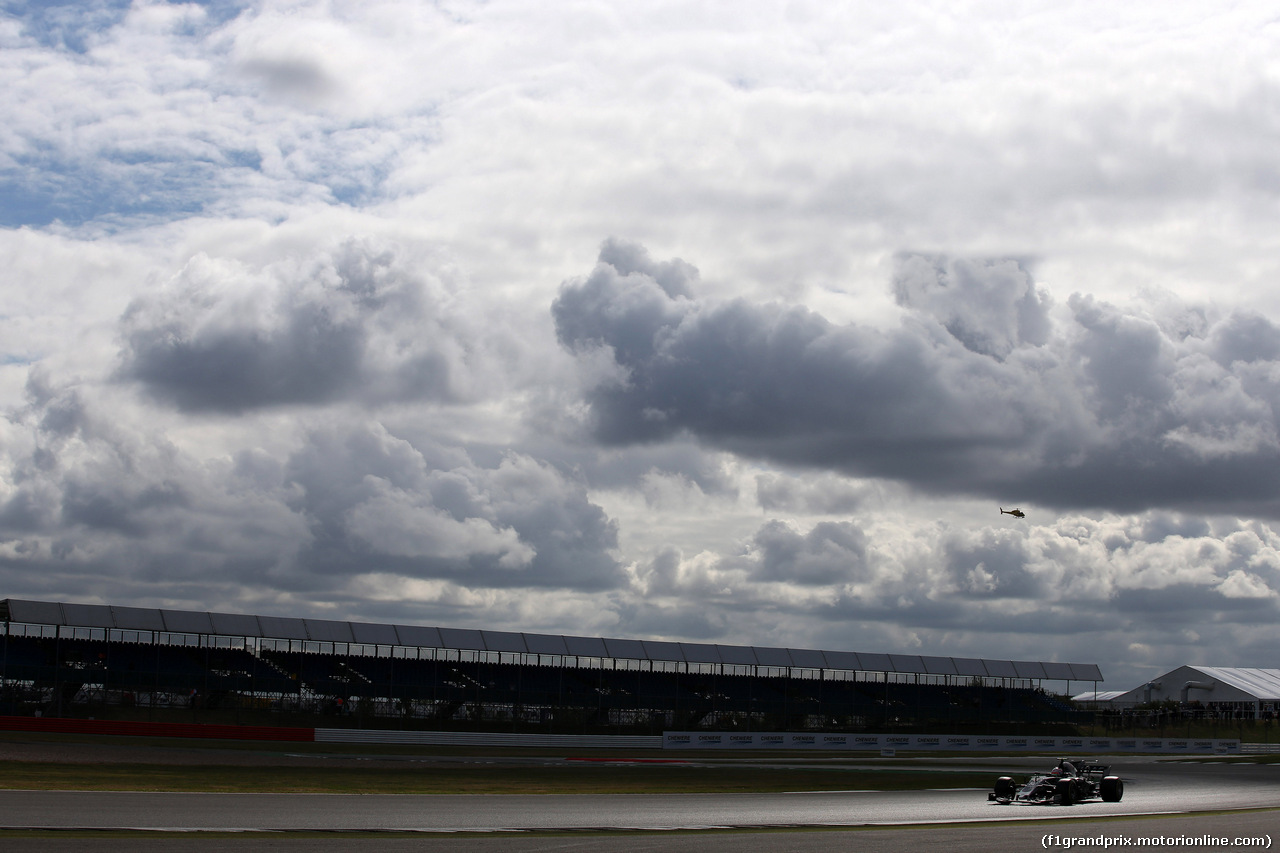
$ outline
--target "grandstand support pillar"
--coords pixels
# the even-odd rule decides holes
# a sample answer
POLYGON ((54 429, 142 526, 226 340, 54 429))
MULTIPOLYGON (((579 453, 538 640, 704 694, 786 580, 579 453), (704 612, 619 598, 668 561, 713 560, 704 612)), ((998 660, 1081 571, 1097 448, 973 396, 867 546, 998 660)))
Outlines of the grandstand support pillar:
POLYGON ((62 714, 61 665, 61 627, 59 624, 55 629, 54 683, 54 694, 56 703, 54 716, 60 718, 62 714))
POLYGON ((913 673, 913 678, 915 686, 916 707, 914 716, 918 724, 921 718, 923 705, 920 682, 920 673, 913 673))
POLYGON ((522 664, 516 667, 517 686, 516 695, 516 703, 512 710, 512 732, 518 732, 520 719, 524 705, 523 684, 523 672, 524 666, 522 664))
POLYGON ((790 698, 792 693, 792 669, 788 666, 786 669, 786 682, 784 686, 783 699, 783 730, 786 731, 789 725, 790 698))

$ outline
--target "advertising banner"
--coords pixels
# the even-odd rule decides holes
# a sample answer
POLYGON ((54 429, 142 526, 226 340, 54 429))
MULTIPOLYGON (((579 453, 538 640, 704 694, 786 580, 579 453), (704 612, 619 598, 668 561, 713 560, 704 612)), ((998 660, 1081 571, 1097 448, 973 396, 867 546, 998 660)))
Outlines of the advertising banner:
POLYGON ((1029 736, 915 735, 816 733, 746 733, 666 732, 663 736, 663 749, 769 749, 879 751, 942 751, 1055 753, 1089 753, 1240 754, 1240 740, 1231 739, 1099 738, 1029 736))

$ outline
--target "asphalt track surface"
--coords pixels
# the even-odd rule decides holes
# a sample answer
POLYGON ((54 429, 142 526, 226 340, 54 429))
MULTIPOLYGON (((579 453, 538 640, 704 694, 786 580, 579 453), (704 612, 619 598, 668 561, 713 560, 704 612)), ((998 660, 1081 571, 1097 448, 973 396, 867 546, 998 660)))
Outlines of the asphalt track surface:
MULTIPOLYGON (((938 842, 952 850, 1065 849, 1045 837, 1264 836, 1280 843, 1280 765, 1174 763, 1130 757, 1112 765, 1127 784, 1122 803, 1091 802, 1068 807, 988 804, 985 790, 798 792, 776 794, 466 796, 270 794, 201 794, 96 792, 0 791, 0 827, 54 829, 53 837, 5 840, 5 848, 43 850, 119 850, 122 830, 144 829, 143 838, 131 837, 126 846, 138 849, 283 849, 338 850, 366 842, 349 836, 323 838, 337 832, 371 833, 381 849, 411 849, 487 851, 599 850, 606 851, 685 850, 701 852, 762 850, 913 850, 938 842), (388 837, 389 832, 423 833, 421 838, 388 837), (155 829, 183 833, 184 837, 156 836, 155 829), (1204 814, 1212 811, 1259 810, 1232 814, 1204 814), (237 832, 235 839, 208 834, 237 832)), ((1019 757, 1004 762, 1015 774, 1037 768, 1044 760, 1019 757)), ((1179 845, 1178 849, 1235 849, 1215 844, 1179 845)))

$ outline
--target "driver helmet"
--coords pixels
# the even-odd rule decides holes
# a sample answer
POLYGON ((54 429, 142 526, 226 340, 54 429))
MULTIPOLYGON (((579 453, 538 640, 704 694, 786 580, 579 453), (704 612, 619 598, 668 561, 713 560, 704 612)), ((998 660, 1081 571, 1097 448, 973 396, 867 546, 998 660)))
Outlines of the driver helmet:
POLYGON ((1056 766, 1051 770, 1051 775, 1058 776, 1062 775, 1063 771, 1062 767, 1056 766))

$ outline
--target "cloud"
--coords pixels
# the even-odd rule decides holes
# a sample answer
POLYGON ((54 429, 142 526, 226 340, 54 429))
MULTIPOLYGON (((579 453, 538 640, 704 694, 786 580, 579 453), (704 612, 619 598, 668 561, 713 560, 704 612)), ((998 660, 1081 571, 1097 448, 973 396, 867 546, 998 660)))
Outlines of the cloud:
POLYGON ((251 466, 231 466, 218 459, 200 460, 185 452, 154 427, 138 427, 95 386, 55 383, 37 373, 28 384, 27 405, 9 412, 0 463, 5 488, 0 493, 0 541, 4 546, 3 570, 8 586, 44 596, 66 597, 66 590, 79 590, 83 596, 112 593, 122 597, 151 597, 163 586, 176 598, 198 586, 207 597, 226 600, 253 593, 291 561, 310 536, 304 523, 285 505, 278 481, 270 482, 270 465, 260 459, 255 467, 269 476, 244 477, 251 466))
POLYGON ((1161 655, 1118 652, 1138 639, 1160 638, 1177 657, 1206 663, 1221 656, 1223 647, 1261 649, 1272 636, 1280 597, 1280 539, 1268 525, 1204 525, 1193 517, 1153 513, 1137 517, 1064 515, 1044 526, 963 527, 932 521, 819 522, 809 525, 772 520, 761 523, 736 554, 688 554, 666 547, 636 569, 646 606, 622 612, 645 628, 674 618, 682 601, 696 600, 707 614, 721 614, 718 635, 702 620, 699 637, 733 636, 736 629, 761 644, 793 645, 799 635, 811 646, 864 650, 922 648, 924 653, 1101 661, 1107 679, 1132 679, 1143 663, 1161 655))
POLYGON ((492 466, 478 464, 460 447, 428 442, 413 444, 364 419, 272 437, 290 449, 285 455, 250 445, 224 455, 177 444, 153 429, 106 416, 96 389, 54 385, 36 378, 31 382, 27 405, 7 418, 0 457, 0 571, 29 594, 66 598, 65 590, 89 587, 128 597, 155 597, 149 587, 165 584, 211 601, 262 600, 275 591, 324 597, 344 589, 351 578, 368 575, 414 580, 444 579, 474 590, 524 588, 600 591, 616 588, 626 580, 616 557, 617 526, 587 495, 583 484, 528 456, 510 451, 492 466))
POLYGON ((884 490, 874 483, 853 481, 830 472, 825 472, 800 476, 769 472, 756 475, 756 497, 761 508, 767 512, 779 511, 791 514, 850 514, 877 498, 884 490))
POLYGON ((449 401, 463 396, 455 375, 461 363, 464 338, 443 307, 444 291, 423 272, 409 269, 392 249, 354 239, 304 265, 282 264, 259 270, 197 256, 164 293, 135 299, 122 319, 123 354, 119 377, 139 382, 157 398, 190 412, 236 412, 281 405, 319 405, 348 399, 371 403, 400 400, 449 401))
POLYGON ((1050 323, 1048 293, 1036 287, 1028 270, 1016 260, 1004 259, 986 262, 906 254, 901 259, 893 285, 897 304, 935 318, 966 349, 1003 360, 1021 345, 1039 346, 1048 342, 1050 323))
POLYGON ((324 573, 383 572, 415 578, 449 578, 473 587, 563 587, 585 590, 611 589, 622 583, 623 573, 612 552, 617 546, 616 525, 587 496, 583 487, 545 463, 511 452, 492 468, 476 464, 461 449, 397 438, 374 424, 341 431, 328 429, 314 432, 285 466, 285 484, 299 491, 293 506, 308 522, 316 541, 305 557, 315 571, 324 573))
POLYGON ((956 535, 947 538, 943 545, 944 566, 952 581, 942 588, 955 589, 960 596, 983 599, 1016 598, 1044 601, 1047 593, 1046 584, 1030 567, 1030 557, 1017 533, 1005 530, 987 530, 975 535, 956 535))
POLYGON ((860 528, 849 522, 820 522, 803 535, 783 522, 774 521, 765 525, 756 533, 750 558, 754 564, 749 574, 757 581, 778 581, 808 585, 836 584, 865 578, 868 546, 867 538, 860 528))
POLYGON ((1248 324, 1256 331, 1247 353, 1271 354, 1268 326, 1232 313, 1198 333, 1177 333, 1150 316, 1074 293, 1063 316, 1050 315, 1050 300, 1019 263, 904 257, 895 289, 906 312, 898 329, 834 323, 804 306, 705 299, 670 292, 644 269, 612 266, 613 242, 588 277, 565 282, 552 308, 560 342, 573 353, 607 349, 623 372, 622 378, 602 380, 587 393, 595 437, 608 446, 626 446, 690 436, 709 446, 767 460, 898 480, 929 492, 1024 499, 1059 507, 1238 507, 1273 515, 1280 511, 1280 454, 1274 410, 1280 362, 1231 360, 1220 328, 1248 324))

